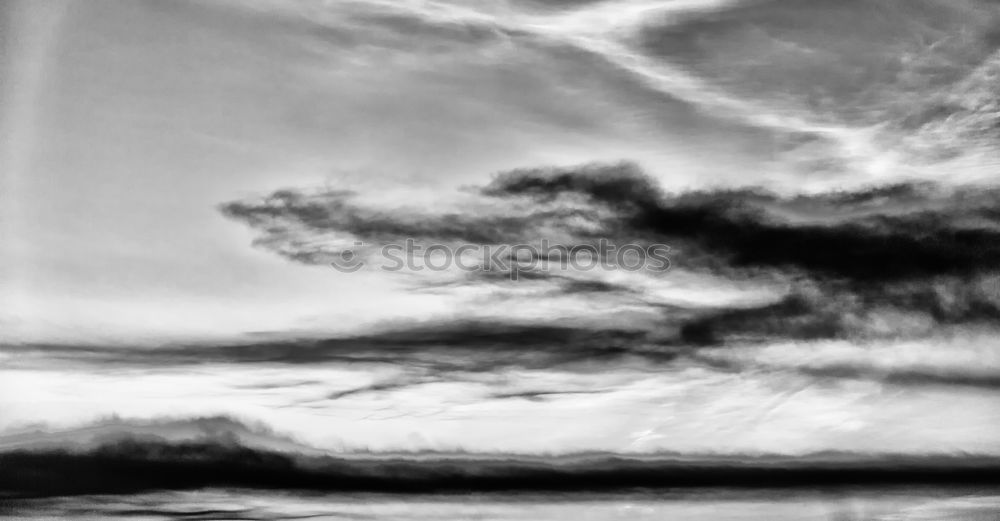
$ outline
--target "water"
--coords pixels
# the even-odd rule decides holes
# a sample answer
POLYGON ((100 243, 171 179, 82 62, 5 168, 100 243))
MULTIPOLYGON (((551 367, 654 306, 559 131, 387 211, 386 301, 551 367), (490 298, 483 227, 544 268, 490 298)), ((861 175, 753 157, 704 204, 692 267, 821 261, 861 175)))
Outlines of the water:
POLYGON ((906 488, 872 490, 752 491, 710 490, 558 495, 510 494, 460 495, 311 494, 284 492, 216 489, 195 491, 163 492, 121 496, 97 495, 8 501, 5 510, 13 519, 92 519, 153 520, 170 519, 215 520, 227 519, 404 520, 631 520, 728 521, 744 520, 797 521, 927 520, 1000 521, 1000 490, 970 489, 906 488))

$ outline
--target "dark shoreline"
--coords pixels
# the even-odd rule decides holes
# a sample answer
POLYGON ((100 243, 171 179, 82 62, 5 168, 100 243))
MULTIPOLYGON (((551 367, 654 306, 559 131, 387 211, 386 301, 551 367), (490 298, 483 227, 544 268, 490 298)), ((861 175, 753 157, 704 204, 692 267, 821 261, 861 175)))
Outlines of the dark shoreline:
POLYGON ((761 489, 932 485, 939 486, 1000 485, 1000 458, 945 457, 941 456, 808 460, 758 458, 737 461, 646 459, 610 455, 576 459, 461 458, 371 458, 299 455, 212 442, 169 443, 156 441, 125 440, 83 451, 57 449, 27 450, 0 453, 0 497, 39 497, 80 494, 123 494, 154 490, 187 490, 216 487, 341 492, 375 492, 408 494, 490 492, 609 492, 641 489, 710 488, 761 489))

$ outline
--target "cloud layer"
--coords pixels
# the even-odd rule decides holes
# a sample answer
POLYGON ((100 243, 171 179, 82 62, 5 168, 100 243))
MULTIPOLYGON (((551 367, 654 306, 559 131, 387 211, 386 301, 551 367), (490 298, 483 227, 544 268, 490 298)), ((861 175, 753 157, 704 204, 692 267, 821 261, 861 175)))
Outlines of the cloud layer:
MULTIPOLYGON (((996 266, 1000 265, 1000 192, 993 189, 944 187, 930 184, 895 185, 845 192, 782 196, 762 190, 727 190, 666 193, 633 163, 514 170, 498 174, 489 184, 466 191, 464 210, 441 214, 421 209, 366 206, 347 193, 281 191, 261 199, 224 204, 223 213, 258 230, 257 244, 297 261, 313 264, 329 262, 348 245, 363 241, 372 260, 377 260, 377 246, 412 239, 422 244, 533 244, 542 239, 573 246, 606 239, 613 244, 667 244, 671 247, 672 268, 736 280, 762 278, 788 282, 791 290, 760 306, 717 310, 690 309, 700 315, 679 326, 679 340, 693 344, 710 344, 734 337, 767 340, 786 338, 814 339, 847 336, 919 335, 949 324, 994 327, 1000 316, 996 266)), ((559 273, 537 272, 525 282, 552 279, 567 293, 587 288, 598 301, 602 292, 618 289, 598 278, 604 273, 575 272, 572 285, 559 273)), ((650 284, 671 274, 649 270, 643 274, 650 284)), ((462 284, 482 284, 491 274, 483 272, 462 284)))

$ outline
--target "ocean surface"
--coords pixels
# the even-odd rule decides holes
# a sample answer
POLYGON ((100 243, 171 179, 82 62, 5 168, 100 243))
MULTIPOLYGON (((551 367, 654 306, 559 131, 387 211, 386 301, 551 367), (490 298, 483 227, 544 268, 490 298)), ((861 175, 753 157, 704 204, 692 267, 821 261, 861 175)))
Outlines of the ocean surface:
POLYGON ((788 521, 994 521, 1000 518, 1000 490, 921 488, 741 492, 737 490, 641 491, 632 493, 543 495, 534 494, 434 495, 317 494, 219 489, 125 495, 94 495, 10 501, 0 511, 14 518, 28 519, 215 520, 264 520, 295 519, 332 520, 477 520, 481 521, 522 520, 573 520, 584 521, 623 520, 733 521, 754 520, 788 521))

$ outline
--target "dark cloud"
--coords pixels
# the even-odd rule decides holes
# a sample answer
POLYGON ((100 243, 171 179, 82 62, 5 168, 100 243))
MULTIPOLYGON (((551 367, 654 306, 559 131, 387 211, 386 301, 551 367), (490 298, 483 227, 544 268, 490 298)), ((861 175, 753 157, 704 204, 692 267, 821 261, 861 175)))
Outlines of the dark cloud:
MULTIPOLYGON (((808 205, 809 197, 786 199, 764 192, 751 190, 700 192, 662 196, 650 179, 638 173, 634 167, 616 165, 606 168, 517 171, 499 176, 483 192, 496 196, 527 196, 543 201, 565 194, 577 194, 618 211, 602 231, 617 231, 628 236, 646 236, 696 249, 736 267, 800 270, 812 276, 863 282, 922 278, 937 275, 967 275, 994 268, 1000 258, 1000 224, 990 212, 1000 201, 1000 194, 991 190, 971 198, 967 192, 927 196, 908 212, 869 213, 855 219, 826 218, 828 222, 796 222, 782 218, 779 211, 808 205), (962 203, 962 209, 951 212, 962 203)), ((873 193, 837 194, 832 197, 819 196, 815 198, 826 210, 852 215, 864 202, 902 192, 911 198, 916 189, 896 187, 875 189, 873 193)))
POLYGON ((555 396, 576 395, 599 394, 606 392, 599 390, 533 390, 529 391, 506 392, 498 393, 494 393, 490 395, 491 398, 500 399, 523 399, 531 401, 543 401, 548 398, 555 396))
MULTIPOLYGON (((497 372, 510 369, 560 369, 584 373, 601 370, 606 364, 639 362, 651 369, 670 371, 696 365, 723 372, 764 371, 788 372, 823 379, 856 379, 910 386, 942 385, 987 388, 1000 388, 1000 378, 993 369, 972 367, 939 369, 932 366, 880 365, 870 360, 817 362, 789 360, 781 363, 741 358, 728 348, 720 352, 702 347, 735 342, 747 347, 751 343, 793 339, 806 341, 863 334, 861 318, 851 316, 844 303, 821 307, 807 296, 793 296, 771 305, 719 311, 691 319, 682 319, 657 331, 564 326, 517 325, 491 322, 461 322, 418 325, 380 333, 347 337, 217 345, 189 345, 142 349, 59 346, 10 346, 7 351, 28 358, 34 356, 111 368, 125 366, 134 368, 195 365, 207 363, 304 365, 333 362, 395 366, 406 369, 402 374, 357 387, 319 393, 301 403, 335 400, 370 393, 395 392, 442 382, 476 382, 489 385, 497 372)), ((554 396, 606 392, 600 389, 547 387, 542 388, 489 393, 486 398, 541 400, 554 396)), ((212 432, 220 429, 205 421, 196 426, 172 427, 174 432, 212 432)), ((323 383, 318 381, 293 380, 266 384, 280 387, 323 383)), ((941 337, 940 349, 949 349, 948 336, 941 337)), ((222 421, 220 430, 227 430, 227 423, 222 421)), ((920 331, 923 337, 932 331, 920 331)))
POLYGON ((617 284, 600 280, 575 279, 566 277, 561 277, 561 284, 560 291, 564 293, 576 294, 585 293, 633 293, 633 289, 622 284, 617 284))
POLYGON ((738 339, 745 342, 764 341, 775 338, 810 340, 844 337, 901 336, 920 336, 929 334, 940 327, 965 326, 993 327, 1000 323, 1000 277, 992 272, 973 278, 939 277, 915 282, 872 284, 844 284, 830 283, 811 287, 812 291, 799 291, 775 303, 755 307, 712 310, 685 322, 679 332, 683 341, 697 345, 710 345, 738 339))
MULTIPOLYGON (((897 185, 866 190, 784 198, 757 189, 663 195, 650 180, 628 164, 601 169, 590 166, 574 171, 522 170, 499 175, 483 192, 495 197, 527 197, 546 202, 567 193, 584 197, 596 205, 605 205, 615 210, 613 219, 606 220, 604 229, 631 238, 640 236, 678 246, 677 265, 735 276, 742 270, 763 270, 808 280, 806 291, 798 291, 780 301, 756 307, 709 311, 681 326, 680 340, 697 345, 712 344, 726 340, 763 341, 777 337, 807 340, 874 333, 873 319, 888 312, 910 314, 934 324, 995 323, 1000 319, 1000 295, 996 267, 1000 257, 1000 225, 995 210, 1000 200, 1000 193, 990 189, 943 190, 930 185, 897 185)), ((898 328, 885 332, 893 335, 912 333, 898 328)))
POLYGON ((684 342, 696 345, 709 345, 716 344, 727 338, 738 337, 745 341, 761 340, 779 337, 807 340, 836 337, 845 330, 846 317, 830 306, 826 310, 798 294, 786 298, 777 303, 751 308, 733 309, 711 312, 702 317, 688 321, 680 328, 680 337, 684 342))
POLYGON ((844 380, 860 380, 902 386, 926 387, 933 386, 967 387, 983 390, 1000 389, 1000 374, 990 370, 966 370, 938 369, 931 367, 913 368, 901 367, 887 368, 875 366, 869 362, 833 362, 817 364, 805 363, 791 365, 765 362, 756 360, 749 362, 735 359, 726 353, 708 353, 700 351, 689 355, 691 359, 717 370, 732 373, 738 373, 749 370, 783 372, 807 376, 813 378, 815 383, 821 383, 825 380, 835 381, 844 380))
MULTIPOLYGON (((241 220, 265 232, 263 244, 270 244, 275 240, 285 240, 295 245, 296 232, 301 232, 307 240, 310 234, 329 232, 348 234, 374 241, 389 241, 410 238, 421 240, 452 241, 493 244, 516 240, 526 229, 546 218, 570 217, 571 213, 559 215, 542 213, 525 216, 520 215, 472 216, 454 213, 437 215, 421 214, 412 210, 380 210, 356 204, 353 200, 355 193, 339 191, 308 194, 291 190, 280 190, 263 199, 228 203, 220 208, 226 217, 241 220)), ((319 249, 310 252, 304 243, 301 248, 289 249, 291 253, 320 253, 319 249)))
POLYGON ((380 211, 350 202, 350 194, 339 192, 311 194, 283 190, 261 200, 224 204, 223 212, 264 232, 260 242, 282 252, 293 251, 307 256, 323 246, 296 242, 284 235, 296 231, 314 240, 328 233, 340 233, 377 242, 407 238, 443 241, 464 241, 481 244, 527 243, 558 234, 584 242, 601 236, 619 242, 641 239, 683 245, 688 268, 699 268, 699 264, 798 271, 814 277, 863 283, 919 279, 941 275, 966 276, 995 268, 1000 260, 1000 222, 996 213, 1000 195, 996 190, 942 192, 906 185, 808 197, 783 198, 763 191, 737 190, 664 195, 654 181, 630 163, 574 167, 518 170, 500 174, 480 192, 489 197, 481 211, 435 215, 402 209, 380 211), (527 213, 507 213, 527 207, 516 199, 527 199, 539 205, 527 213), (893 198, 903 198, 906 209, 894 206, 893 198), (875 201, 887 208, 883 212, 872 206, 875 201))
MULTIPOLYGON (((106 364, 151 365, 197 364, 214 362, 308 364, 332 361, 404 365, 410 368, 437 371, 483 372, 505 367, 541 368, 573 363, 608 359, 641 352, 652 358, 672 359, 677 350, 657 342, 655 334, 643 329, 622 329, 564 325, 541 325, 478 321, 455 321, 405 326, 387 326, 379 333, 320 339, 304 339, 220 345, 179 345, 145 349, 55 345, 11 346, 8 350, 29 354, 40 354, 50 358, 106 364)), ((367 390, 377 390, 381 384, 389 388, 417 383, 408 381, 379 383, 367 390)))
MULTIPOLYGON (((560 168, 521 169, 497 174, 491 182, 475 190, 481 197, 469 211, 435 215, 408 209, 377 210, 354 202, 349 192, 330 192, 311 194, 283 190, 263 199, 224 205, 226 215, 245 222, 262 232, 259 244, 301 261, 313 262, 324 250, 323 236, 338 233, 377 243, 410 237, 425 241, 513 244, 560 238, 566 247, 607 239, 615 244, 669 244, 674 266, 738 279, 756 274, 793 281, 793 292, 782 300, 750 308, 689 310, 695 315, 679 328, 678 339, 685 344, 702 345, 737 339, 751 341, 780 337, 806 340, 868 334, 907 334, 907 330, 871 326, 887 313, 907 314, 930 325, 1000 322, 1000 211, 1000 190, 983 188, 943 188, 927 183, 878 186, 867 189, 783 197, 760 189, 720 190, 667 194, 635 164, 619 163, 560 168)), ((516 281, 549 281, 564 294, 633 293, 638 290, 591 277, 566 277, 557 271, 519 271, 516 281)), ((482 270, 446 284, 512 283, 511 272, 482 270)), ((476 345, 481 331, 459 332, 465 345, 476 345)), ((543 343, 569 341, 538 332, 543 343)))
POLYGON ((589 197, 596 201, 622 209, 647 208, 658 205, 663 196, 657 184, 634 163, 622 162, 615 164, 590 164, 569 168, 543 168, 521 169, 500 173, 480 192, 489 196, 504 197, 514 195, 528 196, 538 200, 551 201, 561 194, 575 193, 589 197))
POLYGON ((967 372, 957 372, 926 370, 907 370, 881 371, 868 366, 856 364, 840 364, 814 368, 804 367, 796 369, 799 373, 821 378, 846 379, 858 379, 879 381, 896 385, 921 386, 939 385, 972 387, 982 389, 1000 389, 1000 375, 987 373, 975 374, 967 372))

